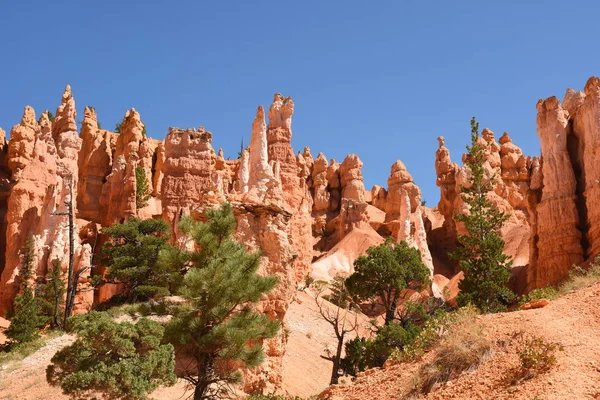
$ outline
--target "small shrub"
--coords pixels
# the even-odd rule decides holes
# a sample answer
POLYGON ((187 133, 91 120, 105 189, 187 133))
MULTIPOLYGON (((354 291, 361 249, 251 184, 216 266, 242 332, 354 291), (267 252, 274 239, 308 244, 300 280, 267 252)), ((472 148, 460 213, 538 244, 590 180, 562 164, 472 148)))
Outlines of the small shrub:
POLYGON ((522 369, 522 376, 527 377, 532 377, 540 373, 550 370, 556 363, 556 350, 563 350, 563 348, 560 344, 546 341, 540 337, 534 337, 527 340, 519 353, 520 365, 522 369))
POLYGON ((308 274, 305 278, 304 283, 305 281, 305 289, 310 287, 315 281, 313 277, 309 275, 308 274))
POLYGON ((120 133, 121 131, 122 123, 124 122, 120 122, 115 125, 115 127, 114 132, 116 133, 120 133))
POLYGON ((538 300, 542 299, 553 300, 559 296, 559 292, 553 287, 549 286, 544 288, 536 289, 526 295, 522 296, 519 303, 524 304, 534 300, 538 300))

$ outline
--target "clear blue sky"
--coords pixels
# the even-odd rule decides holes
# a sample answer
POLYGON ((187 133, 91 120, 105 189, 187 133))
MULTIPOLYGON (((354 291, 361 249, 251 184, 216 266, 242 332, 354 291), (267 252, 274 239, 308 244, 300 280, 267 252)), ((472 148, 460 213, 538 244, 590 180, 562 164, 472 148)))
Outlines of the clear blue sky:
POLYGON ((554 94, 562 98, 567 87, 582 89, 588 77, 600 73, 599 1, 452 1, 440 0, 350 1, 115 1, 3 1, 0 7, 0 126, 8 131, 20 119, 24 105, 32 105, 38 113, 47 108, 55 111, 66 83, 72 85, 80 120, 84 105, 95 106, 104 128, 113 128, 130 106, 139 110, 151 137, 162 139, 170 126, 204 126, 213 132, 213 145, 234 159, 243 136, 247 144, 257 105, 269 106, 275 91, 294 98, 293 145, 296 150, 309 145, 315 157, 322 150, 327 157, 341 161, 347 153, 357 153, 365 164, 363 171, 367 187, 386 182, 392 162, 401 158, 421 188, 430 207, 438 202, 439 192, 435 184, 434 159, 439 134, 445 136, 454 160, 458 162, 469 137, 469 120, 473 116, 499 136, 506 130, 528 155, 539 154, 539 143, 535 131, 536 101, 554 94))

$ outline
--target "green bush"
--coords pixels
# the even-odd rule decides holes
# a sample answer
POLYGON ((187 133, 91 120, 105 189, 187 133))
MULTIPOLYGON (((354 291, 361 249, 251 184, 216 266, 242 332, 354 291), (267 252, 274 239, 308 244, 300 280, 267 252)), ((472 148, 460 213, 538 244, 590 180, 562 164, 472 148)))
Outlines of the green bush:
POLYGON ((528 377, 532 377, 540 373, 548 371, 556 362, 556 350, 563 350, 563 348, 560 344, 546 341, 540 337, 534 337, 527 340, 519 353, 520 365, 522 369, 522 374, 528 377))
POLYGON ((419 336, 420 328, 413 325, 405 328, 398 324, 391 323, 380 328, 377 333, 375 339, 356 338, 347 342, 345 347, 346 355, 342 362, 342 367, 347 374, 354 375, 366 369, 383 366, 387 359, 396 351, 400 351, 415 340, 419 336))
POLYGON ((534 300, 538 300, 543 299, 552 300, 556 299, 559 295, 558 290, 551 286, 543 288, 536 289, 527 294, 522 296, 519 303, 524 304, 534 300))
POLYGON ((145 399, 147 395, 160 385, 173 385, 177 379, 174 373, 175 362, 174 347, 169 344, 160 344, 165 330, 159 323, 143 318, 135 324, 127 322, 117 323, 108 314, 93 311, 86 315, 77 315, 69 319, 69 330, 77 332, 78 338, 73 344, 60 350, 52 358, 51 363, 47 368, 47 381, 54 386, 60 386, 65 394, 78 398, 91 398, 94 394, 99 393, 110 399, 145 399))

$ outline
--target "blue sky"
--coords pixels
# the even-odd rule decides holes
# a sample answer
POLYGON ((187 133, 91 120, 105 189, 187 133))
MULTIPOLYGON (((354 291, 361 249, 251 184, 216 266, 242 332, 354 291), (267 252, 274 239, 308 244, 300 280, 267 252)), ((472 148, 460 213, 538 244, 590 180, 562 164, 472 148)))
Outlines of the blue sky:
POLYGON ((94 105, 104 128, 113 128, 130 106, 139 110, 151 137, 162 139, 170 126, 204 126, 213 132, 213 147, 223 147, 226 156, 236 157, 242 136, 247 144, 257 105, 269 106, 276 91, 295 99, 292 146, 297 150, 309 145, 315 158, 320 151, 340 162, 348 153, 357 153, 364 162, 365 185, 385 184, 392 164, 399 158, 406 164, 431 207, 437 203, 440 194, 435 184, 434 159, 439 134, 445 136, 454 161, 459 161, 469 137, 469 119, 475 115, 482 126, 494 130, 497 138, 506 130, 527 155, 539 154, 539 142, 535 131, 536 101, 554 94, 562 98, 567 87, 582 89, 589 76, 600 74, 600 42, 597 25, 599 1, 448 1, 444 0, 348 1, 82 1, 18 1, 3 1, 0 7, 0 126, 7 131, 20 120, 24 105, 32 105, 38 113, 45 109, 56 110, 65 84, 72 85, 80 120, 84 105, 94 105))

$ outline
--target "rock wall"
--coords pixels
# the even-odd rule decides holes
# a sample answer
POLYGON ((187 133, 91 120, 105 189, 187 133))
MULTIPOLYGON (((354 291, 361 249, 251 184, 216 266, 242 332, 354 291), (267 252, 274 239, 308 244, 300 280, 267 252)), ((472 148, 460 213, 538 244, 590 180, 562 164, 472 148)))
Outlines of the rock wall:
POLYGON ((539 171, 536 186, 529 198, 530 208, 535 210, 535 231, 531 244, 533 255, 527 277, 527 286, 529 290, 556 283, 567 277, 572 264, 579 265, 585 260, 600 255, 600 211, 598 205, 598 200, 600 193, 600 168, 597 162, 596 150, 600 143, 600 79, 593 77, 588 80, 582 93, 568 88, 562 103, 555 97, 538 101, 537 132, 541 142, 541 160, 537 162, 539 171))
MULTIPOLYGON (((14 126, 11 132, 7 157, 7 164, 11 174, 9 195, 6 208, 6 237, 5 262, 0 279, 0 313, 4 314, 12 308, 12 301, 17 293, 21 281, 20 276, 21 257, 20 252, 29 236, 33 237, 35 262, 34 271, 36 281, 43 279, 54 260, 60 260, 65 271, 68 267, 68 258, 69 248, 67 203, 72 200, 76 209, 77 186, 79 173, 77 159, 82 143, 77 133, 75 105, 70 87, 67 85, 61 104, 57 110, 54 123, 45 111, 37 122, 32 107, 26 107, 20 124, 14 126)), ((82 245, 79 236, 75 236, 75 271, 86 269, 81 278, 84 285, 89 275, 89 268, 91 261, 91 248, 88 244, 82 245)), ((78 295, 77 307, 82 310, 87 310, 92 306, 93 292, 89 292, 78 295)))

